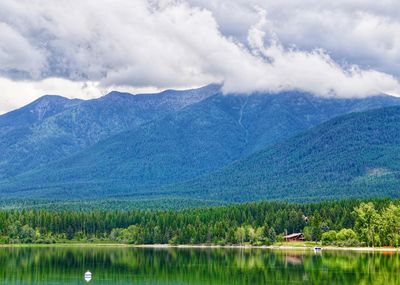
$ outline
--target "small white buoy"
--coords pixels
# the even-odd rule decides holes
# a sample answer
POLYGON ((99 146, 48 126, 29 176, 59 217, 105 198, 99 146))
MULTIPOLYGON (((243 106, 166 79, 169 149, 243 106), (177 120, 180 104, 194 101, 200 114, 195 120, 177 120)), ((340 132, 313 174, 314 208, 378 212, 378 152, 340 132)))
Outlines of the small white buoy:
POLYGON ((84 278, 86 282, 90 282, 92 278, 92 273, 89 271, 88 271, 84 274, 84 278))

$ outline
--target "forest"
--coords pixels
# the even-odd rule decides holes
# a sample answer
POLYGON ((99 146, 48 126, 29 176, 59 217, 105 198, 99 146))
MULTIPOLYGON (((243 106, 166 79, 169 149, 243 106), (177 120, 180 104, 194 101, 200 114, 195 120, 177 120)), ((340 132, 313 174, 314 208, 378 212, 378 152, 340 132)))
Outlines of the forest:
POLYGON ((174 210, 94 210, 83 211, 38 209, 20 210, 0 210, 0 243, 7 244, 38 243, 115 243, 138 244, 197 244, 220 245, 270 245, 283 242, 283 235, 298 232, 303 233, 306 240, 320 242, 324 245, 347 246, 400 246, 400 200, 382 199, 370 200, 347 200, 302 204, 283 202, 261 202, 174 211, 174 210))

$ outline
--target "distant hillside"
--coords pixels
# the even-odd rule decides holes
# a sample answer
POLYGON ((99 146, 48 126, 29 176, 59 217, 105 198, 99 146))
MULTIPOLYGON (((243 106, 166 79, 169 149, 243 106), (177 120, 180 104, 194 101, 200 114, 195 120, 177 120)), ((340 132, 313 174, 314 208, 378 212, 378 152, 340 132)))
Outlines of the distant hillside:
POLYGON ((129 130, 200 101, 219 92, 220 85, 211 85, 203 88, 183 91, 176 91, 170 90, 157 94, 135 95, 117 92, 112 92, 101 98, 87 101, 79 100, 71 100, 58 96, 45 96, 22 108, 0 116, 0 174, 0 178, 10 177, 39 166, 68 156, 120 132, 129 130))
POLYGON ((172 187, 166 190, 177 192, 193 197, 227 201, 240 201, 264 199, 285 199, 303 201, 349 197, 400 197, 400 107, 390 107, 359 113, 355 113, 334 119, 307 132, 271 147, 267 148, 229 166, 222 170, 193 181, 172 187))
MULTIPOLYGON (((241 176, 236 180, 234 175, 224 171, 188 184, 168 187, 218 170, 259 150, 309 129, 334 117, 348 113, 384 106, 400 104, 400 99, 387 96, 379 96, 363 99, 325 99, 298 92, 291 92, 279 94, 223 95, 218 92, 212 95, 196 97, 196 101, 171 111, 169 107, 163 116, 157 111, 152 119, 149 112, 137 112, 137 99, 129 94, 129 99, 135 98, 134 111, 125 110, 133 121, 144 114, 149 114, 148 118, 140 123, 121 123, 121 119, 115 120, 108 119, 122 112, 116 107, 128 105, 125 96, 108 95, 118 102, 122 100, 120 105, 108 101, 108 96, 98 101, 106 100, 111 105, 103 107, 102 118, 96 121, 105 123, 98 128, 91 128, 83 132, 88 139, 94 130, 114 130, 116 135, 106 131, 103 139, 96 135, 98 142, 92 142, 66 156, 64 152, 56 162, 25 166, 18 176, 10 176, 0 183, 1 194, 6 197, 55 198, 67 199, 91 196, 97 198, 124 196, 147 198, 170 196, 185 197, 193 195, 202 199, 227 199, 233 201, 249 200, 265 198, 285 198, 287 190, 300 182, 288 180, 281 180, 281 174, 258 172, 256 162, 251 172, 254 177, 241 176), (277 179, 276 189, 266 188, 266 181, 277 179), (224 179, 231 180, 227 185, 224 179)), ((73 128, 83 128, 96 125, 93 120, 81 121, 66 120, 65 125, 73 128)), ((56 143, 48 147, 40 141, 41 150, 40 155, 34 150, 28 153, 31 157, 48 159, 46 149, 58 148, 56 143)), ((304 163, 299 158, 291 157, 291 163, 300 164, 304 163)), ((260 165, 270 165, 267 159, 260 159, 260 165)), ((69 132, 66 138, 75 139, 71 134, 76 132, 69 132)), ((5 170, 11 164, 3 163, 5 170)), ((187 96, 184 91, 178 96, 187 96)), ((281 157, 283 164, 287 159, 281 157)), ((147 103, 149 98, 143 97, 147 103)), ((285 148, 279 145, 277 149, 285 148)), ((287 152, 282 151, 281 156, 287 152)), ((49 155, 55 152, 49 151, 49 155)))

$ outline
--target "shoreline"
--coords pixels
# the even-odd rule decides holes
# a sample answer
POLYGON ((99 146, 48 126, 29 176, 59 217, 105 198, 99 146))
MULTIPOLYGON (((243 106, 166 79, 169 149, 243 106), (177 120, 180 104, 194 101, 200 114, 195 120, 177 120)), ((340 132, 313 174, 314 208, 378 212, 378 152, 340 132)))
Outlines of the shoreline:
MULTIPOLYGON (((300 246, 280 245, 262 246, 240 245, 227 245, 223 246, 217 245, 167 245, 160 244, 162 245, 135 245, 132 247, 141 248, 167 248, 202 249, 255 249, 278 250, 310 250, 314 251, 314 246, 300 246)), ((333 251, 342 251, 375 252, 400 252, 400 248, 368 247, 343 247, 329 246, 325 246, 315 245, 323 250, 322 251, 326 250, 333 251)))
MULTIPOLYGON (((165 249, 173 248, 180 249, 243 249, 247 250, 258 249, 283 251, 287 250, 308 251, 315 251, 313 246, 278 245, 264 246, 240 245, 181 245, 159 244, 144 244, 140 245, 116 243, 56 243, 54 244, 0 244, 0 248, 24 248, 35 247, 39 248, 60 247, 83 247, 87 248, 94 247, 101 247, 105 248, 109 247, 124 248, 165 249)), ((324 251, 343 251, 366 252, 400 252, 400 248, 369 247, 346 247, 326 246, 314 245, 320 248, 324 251)))

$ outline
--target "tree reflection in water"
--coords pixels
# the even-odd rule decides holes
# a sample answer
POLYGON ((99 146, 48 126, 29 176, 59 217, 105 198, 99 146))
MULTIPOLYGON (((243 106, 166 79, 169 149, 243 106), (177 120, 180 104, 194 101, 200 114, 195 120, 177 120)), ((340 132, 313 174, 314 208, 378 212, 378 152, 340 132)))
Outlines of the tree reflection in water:
POLYGON ((249 249, 171 249, 112 248, 86 247, 82 248, 72 247, 34 247, 30 248, 0 248, 0 284, 69 284, 81 284, 83 274, 88 270, 92 271, 94 277, 90 284, 160 284, 339 284, 343 285, 350 284, 398 284, 398 272, 400 272, 400 258, 398 253, 387 255, 380 253, 327 252, 317 255, 310 251, 276 251, 249 249))

